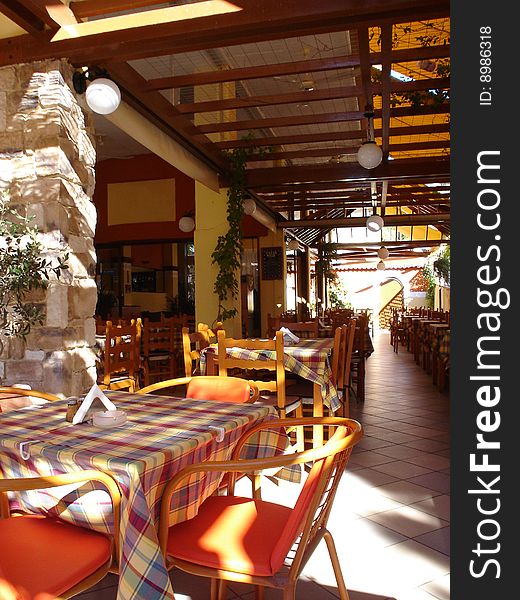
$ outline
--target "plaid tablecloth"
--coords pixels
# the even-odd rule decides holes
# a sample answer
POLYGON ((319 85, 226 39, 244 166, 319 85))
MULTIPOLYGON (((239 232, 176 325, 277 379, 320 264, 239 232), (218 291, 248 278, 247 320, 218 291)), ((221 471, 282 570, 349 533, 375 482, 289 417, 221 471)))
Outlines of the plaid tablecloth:
MULTIPOLYGON (((336 388, 331 376, 332 374, 329 359, 332 350, 333 338, 320 338, 318 339, 301 339, 298 344, 284 347, 284 362, 285 370, 291 372, 320 386, 324 404, 334 413, 341 405, 336 388)), ((238 348, 227 348, 228 355, 236 358, 254 360, 275 360, 276 356, 274 351, 266 350, 249 350, 238 348)), ((205 369, 205 352, 217 352, 216 343, 201 351, 201 369, 205 369)))
MULTIPOLYGON (((73 426, 65 421, 66 401, 59 401, 29 410, 18 410, 0 414, 0 466, 4 477, 36 476, 92 468, 108 472, 115 476, 122 488, 120 574, 117 600, 158 600, 175 597, 159 547, 156 529, 160 508, 161 495, 166 482, 186 465, 203 461, 228 459, 237 439, 257 422, 276 418, 275 408, 254 404, 242 405, 148 395, 144 396, 120 392, 106 392, 112 401, 127 412, 128 420, 121 428, 100 429, 88 424, 73 426)), ((107 494, 100 489, 91 491, 83 486, 79 495, 76 486, 61 488, 59 499, 51 492, 31 492, 12 500, 14 505, 21 505, 27 510, 41 510, 42 502, 47 511, 66 520, 101 531, 110 531, 112 527, 110 501, 107 494)), ((189 479, 173 498, 170 520, 172 524, 191 518, 196 514, 199 506, 217 487, 221 477, 206 475, 189 479)), ((263 438, 245 449, 247 457, 262 457, 283 451, 288 440, 280 431, 268 430, 263 438)))

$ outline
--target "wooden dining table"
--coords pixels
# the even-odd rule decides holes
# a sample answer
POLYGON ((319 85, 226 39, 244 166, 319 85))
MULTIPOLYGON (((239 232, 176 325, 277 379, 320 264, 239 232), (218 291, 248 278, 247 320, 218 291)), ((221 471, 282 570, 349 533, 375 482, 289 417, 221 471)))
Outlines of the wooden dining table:
MULTIPOLYGON (((66 401, 57 401, 29 409, 14 410, 0 414, 0 469, 4 478, 40 476, 94 468, 111 474, 118 481, 123 495, 121 508, 118 600, 174 599, 172 586, 158 540, 157 529, 162 492, 167 481, 184 467, 192 463, 228 459, 237 440, 256 423, 277 418, 275 409, 264 405, 223 403, 153 395, 140 395, 124 392, 107 391, 107 395, 117 408, 127 413, 127 422, 119 428, 97 428, 88 423, 73 425, 65 421, 66 401)), ((43 511, 66 521, 101 531, 111 532, 113 528, 110 499, 102 489, 90 489, 79 483, 81 490, 58 488, 52 491, 21 493, 9 500, 15 508, 37 513, 43 511)), ((171 504, 170 525, 195 517, 200 504, 218 488, 221 476, 206 476, 188 480, 176 493, 171 504)), ((245 455, 249 458, 261 457, 283 452, 288 444, 288 439, 283 430, 272 428, 247 445, 245 455)))

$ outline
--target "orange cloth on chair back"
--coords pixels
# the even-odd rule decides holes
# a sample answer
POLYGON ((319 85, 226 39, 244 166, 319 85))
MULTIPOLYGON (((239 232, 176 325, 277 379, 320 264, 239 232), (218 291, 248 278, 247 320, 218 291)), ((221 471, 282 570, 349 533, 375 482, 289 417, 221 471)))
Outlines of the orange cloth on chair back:
POLYGON ((250 401, 250 386, 247 380, 234 377, 206 376, 195 377, 189 382, 186 393, 188 398, 236 403, 246 403, 250 401))

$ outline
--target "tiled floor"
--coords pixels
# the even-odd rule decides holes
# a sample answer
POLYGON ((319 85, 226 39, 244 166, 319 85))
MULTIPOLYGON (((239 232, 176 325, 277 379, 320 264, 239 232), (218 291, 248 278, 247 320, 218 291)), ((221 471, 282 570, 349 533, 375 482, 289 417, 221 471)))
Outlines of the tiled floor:
MULTIPOLYGON (((413 358, 404 348, 395 355, 389 342, 388 333, 384 331, 374 336, 375 353, 367 360, 366 398, 364 404, 351 403, 351 415, 363 424, 366 434, 354 451, 340 486, 328 525, 335 539, 351 600, 449 600, 450 467, 449 458, 449 398, 447 393, 439 393, 426 373, 414 363, 413 358)), ((322 542, 306 566, 297 587, 297 598, 303 600, 333 600, 339 596, 326 548, 322 542)), ((177 600, 202 600, 209 597, 209 582, 174 570, 172 579, 177 600)), ((110 575, 92 591, 82 595, 83 600, 114 600, 116 579, 110 575)), ((250 586, 231 584, 228 596, 230 600, 253 600, 254 592, 250 586)), ((266 600, 278 600, 282 597, 278 591, 266 590, 266 600)), ((274 486, 265 493, 287 497, 287 492, 274 486)))

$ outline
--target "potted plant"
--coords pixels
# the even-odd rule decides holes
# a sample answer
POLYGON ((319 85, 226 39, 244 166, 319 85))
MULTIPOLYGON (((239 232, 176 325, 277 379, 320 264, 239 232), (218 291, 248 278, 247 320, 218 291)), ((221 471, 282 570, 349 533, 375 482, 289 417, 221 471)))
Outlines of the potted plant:
POLYGON ((27 215, 25 211, 11 203, 9 193, 5 190, 0 193, 0 351, 3 345, 2 338, 14 337, 25 339, 34 325, 43 325, 44 317, 43 306, 34 300, 33 291, 46 289, 51 276, 58 278, 67 267, 68 254, 49 258, 39 238, 37 226, 32 223, 33 217, 27 215))

